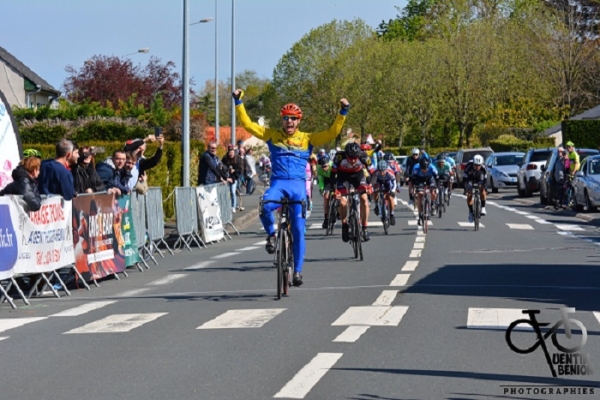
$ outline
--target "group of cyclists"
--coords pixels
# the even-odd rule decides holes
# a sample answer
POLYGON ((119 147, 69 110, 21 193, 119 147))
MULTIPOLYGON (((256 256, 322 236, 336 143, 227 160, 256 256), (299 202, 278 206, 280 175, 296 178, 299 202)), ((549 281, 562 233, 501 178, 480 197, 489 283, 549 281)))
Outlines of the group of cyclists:
MULTIPOLYGON (((271 185, 264 195, 260 218, 267 235, 265 250, 272 255, 275 251, 275 238, 276 228, 274 212, 279 206, 275 202, 285 198, 293 202, 291 208, 294 269, 292 284, 297 287, 303 284, 302 272, 305 250, 305 211, 299 202, 310 201, 310 190, 315 176, 324 202, 324 214, 323 229, 328 226, 329 203, 334 197, 340 202, 338 211, 342 224, 342 241, 350 241, 347 219, 347 194, 350 186, 360 194, 360 215, 363 241, 369 241, 368 222, 370 196, 376 203, 380 194, 384 196, 390 211, 390 225, 395 225, 394 207, 396 194, 399 190, 398 180, 403 179, 409 184, 410 200, 416 203, 419 210, 419 225, 423 223, 423 212, 420 201, 425 186, 429 186, 434 205, 436 197, 436 181, 441 180, 449 191, 452 187, 451 181, 456 172, 455 161, 445 153, 436 156, 435 165, 425 150, 413 149, 403 174, 392 153, 384 153, 378 143, 373 149, 369 143, 348 142, 343 149, 331 150, 328 154, 323 148, 313 155, 313 147, 324 145, 334 140, 340 133, 351 105, 344 97, 340 101, 340 109, 333 124, 327 130, 311 134, 297 130, 303 115, 300 107, 293 103, 285 104, 280 111, 282 128, 278 129, 262 126, 252 121, 247 114, 242 100, 243 90, 237 89, 232 93, 238 118, 243 128, 254 136, 266 142, 271 156, 271 185)), ((485 191, 486 171, 481 155, 477 155, 467 165, 463 172, 469 210, 469 221, 473 222, 472 195, 473 185, 479 185, 482 204, 481 214, 485 215, 485 191)), ((376 206, 374 211, 377 215, 380 211, 376 206)))

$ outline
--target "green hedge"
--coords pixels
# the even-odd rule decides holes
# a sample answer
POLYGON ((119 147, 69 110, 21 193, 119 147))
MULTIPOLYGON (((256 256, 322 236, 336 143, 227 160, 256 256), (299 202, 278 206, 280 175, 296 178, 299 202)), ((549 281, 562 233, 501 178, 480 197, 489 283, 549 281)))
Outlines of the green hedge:
MULTIPOLYGON (((414 147, 420 148, 420 146, 402 146, 401 148, 397 147, 386 147, 384 150, 385 152, 389 151, 396 155, 410 155, 414 147)), ((426 148, 428 155, 434 156, 442 152, 456 152, 457 148, 441 147, 431 148, 426 148)))
POLYGON ((512 135, 502 135, 498 138, 490 141, 490 147, 496 152, 518 151, 525 152, 531 148, 540 148, 555 147, 554 137, 541 137, 531 141, 520 139, 512 135))
POLYGON ((600 143, 600 120, 566 120, 561 123, 562 129, 563 144, 571 140, 577 148, 588 148, 597 149, 600 143))
POLYGON ((106 141, 119 141, 123 142, 132 138, 143 138, 155 132, 150 128, 140 123, 122 122, 98 119, 86 121, 83 125, 76 127, 68 126, 68 123, 63 124, 51 125, 47 122, 38 122, 27 125, 23 124, 18 127, 22 142, 27 143, 53 144, 65 137, 80 142, 97 140, 97 138, 101 138, 106 141))
MULTIPOLYGON (((163 206, 166 219, 171 219, 175 216, 174 207, 174 196, 171 196, 167 202, 166 200, 175 187, 182 186, 182 155, 180 142, 165 142, 163 149, 163 155, 160 163, 148 172, 149 182, 149 186, 159 186, 162 188, 163 206)), ((191 140, 190 145, 191 150, 190 161, 190 182, 193 187, 197 182, 199 159, 201 155, 205 150, 204 142, 191 140)), ((122 149, 123 145, 122 141, 113 141, 109 142, 103 141, 90 141, 84 143, 80 142, 79 145, 93 146, 105 148, 105 153, 96 155, 96 162, 100 162, 111 156, 115 150, 122 149)), ((54 158, 55 154, 55 144, 46 144, 24 143, 23 148, 34 148, 39 150, 42 154, 44 159, 49 158, 54 158)), ((151 157, 157 149, 157 145, 149 144, 145 153, 146 157, 151 157)))

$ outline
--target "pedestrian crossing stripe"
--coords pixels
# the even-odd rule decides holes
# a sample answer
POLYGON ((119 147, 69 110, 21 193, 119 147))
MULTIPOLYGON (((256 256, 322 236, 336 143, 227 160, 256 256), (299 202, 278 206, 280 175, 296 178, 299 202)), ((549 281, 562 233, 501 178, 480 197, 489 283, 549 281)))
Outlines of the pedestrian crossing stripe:
POLYGON ((49 317, 60 317, 75 316, 79 316, 87 313, 94 310, 102 308, 106 306, 117 302, 115 299, 110 301, 99 301, 87 303, 52 315, 49 317))
MULTIPOLYGON (((460 221, 458 222, 459 226, 464 227, 469 227, 473 228, 474 226, 474 222, 464 222, 460 221)), ((486 226, 484 225, 485 224, 479 223, 479 227, 482 228, 483 228, 486 226)))
POLYGON ((0 337, 0 341, 10 338, 8 337, 0 337))
POLYGON ((117 333, 128 332, 147 323, 155 320, 169 313, 163 312, 165 313, 147 313, 125 314, 118 314, 112 315, 85 325, 81 327, 66 332, 63 334, 105 333, 117 333))
MULTIPOLYGON (((412 220, 412 219, 407 221, 409 226, 416 226, 418 225, 418 221, 416 220, 412 220)), ((431 220, 427 220, 428 226, 432 226, 433 224, 431 220)))
POLYGON ((505 224, 511 229, 524 230, 534 230, 533 226, 532 226, 528 224, 514 224, 509 223, 505 224))
POLYGON ((408 306, 359 306, 348 308, 337 320, 332 323, 332 326, 398 326, 403 317, 408 309, 408 306))
MULTIPOLYGON (((505 330, 514 321, 528 317, 522 313, 523 309, 499 308, 469 308, 468 313, 467 328, 474 329, 492 329, 505 330)), ((515 329, 520 330, 532 330, 524 325, 520 325, 515 329)))
POLYGON ((594 315, 600 324, 600 312, 593 312, 594 315))
POLYGON ((48 317, 32 317, 30 318, 14 318, 0 319, 0 332, 2 332, 23 326, 28 324, 46 319, 48 317))
POLYGON ((280 309, 256 309, 234 310, 230 310, 196 328, 201 330, 208 329, 228 329, 251 328, 259 328, 263 326, 272 319, 287 309, 285 307, 280 309))
POLYGON ((585 230, 578 225, 568 224, 555 224, 556 227, 561 230, 566 231, 583 231, 585 230))

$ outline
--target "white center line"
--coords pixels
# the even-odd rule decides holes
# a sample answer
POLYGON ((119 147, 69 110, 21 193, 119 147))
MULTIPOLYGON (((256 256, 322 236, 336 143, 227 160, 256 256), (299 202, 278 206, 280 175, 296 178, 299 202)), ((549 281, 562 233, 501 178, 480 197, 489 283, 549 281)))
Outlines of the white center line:
POLYGON ((526 218, 534 220, 537 220, 539 217, 535 215, 527 215, 526 218))
POLYGON ((404 271, 414 271, 418 265, 419 263, 419 261, 409 260, 408 262, 407 260, 401 270, 404 271))
POLYGON ((368 326, 349 326, 348 328, 334 339, 333 342, 344 342, 353 343, 357 341, 369 328, 368 326))
POLYGON ((276 398, 288 398, 303 399, 318 382, 338 360, 342 357, 343 353, 318 353, 315 357, 296 374, 278 393, 273 396, 276 398))
POLYGON ((422 251, 420 250, 411 250, 411 252, 409 256, 409 258, 419 258, 421 255, 422 251))
POLYGON ((398 326, 409 306, 359 306, 357 307, 349 307, 331 326, 398 326))
POLYGON ((170 274, 165 277, 151 282, 146 285, 150 286, 154 286, 165 285, 173 282, 184 277, 188 276, 190 275, 180 274, 170 274))
POLYGON ((410 274, 397 274, 393 281, 391 282, 389 286, 405 286, 410 276, 410 274))
POLYGON ((117 300, 112 300, 110 301, 100 301, 92 302, 85 304, 51 315, 49 317, 60 317, 77 316, 82 315, 89 312, 106 306, 117 302, 117 300))
POLYGON ((0 337, 0 341, 10 338, 8 337, 0 337))
POLYGON ((384 290, 372 305, 375 306, 387 306, 391 305, 395 298, 398 292, 397 290, 384 290))
POLYGON ((515 210, 514 212, 521 215, 529 215, 529 213, 521 211, 515 210))
POLYGON ((542 219, 538 219, 540 218, 534 220, 534 221, 540 224, 552 224, 552 223, 546 220, 542 219))
POLYGON ((241 254, 238 252, 229 252, 214 256, 210 258, 212 259, 221 259, 225 258, 239 254, 241 254))
POLYGON ((424 249, 424 247, 425 243, 423 242, 416 242, 415 241, 413 249, 414 248, 415 249, 424 249))
POLYGON ((193 270, 197 270, 205 268, 214 262, 215 261, 203 261, 201 262, 186 268, 183 269, 188 271, 193 270))
POLYGON ((249 246, 247 247, 246 247, 236 250, 240 252, 254 250, 260 248, 259 246, 249 246))
POLYGON ((421 243, 419 242, 425 242, 425 236, 419 236, 415 238, 415 242, 421 243))
POLYGON ((511 229, 530 230, 534 230, 534 229, 531 225, 527 224, 515 224, 507 223, 506 225, 511 229))
POLYGON ((138 289, 135 289, 127 291, 117 295, 116 297, 131 297, 136 296, 143 293, 149 291, 147 290, 151 290, 148 288, 142 288, 138 289))

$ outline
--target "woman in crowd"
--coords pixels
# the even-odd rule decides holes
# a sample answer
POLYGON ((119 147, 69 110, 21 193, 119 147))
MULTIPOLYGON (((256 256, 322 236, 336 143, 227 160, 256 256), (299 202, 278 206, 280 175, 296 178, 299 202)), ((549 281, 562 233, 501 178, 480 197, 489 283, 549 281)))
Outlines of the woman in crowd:
POLYGON ((30 156, 24 159, 12 172, 13 181, 0 191, 0 196, 5 195, 22 195, 24 200, 28 207, 29 211, 38 211, 41 206, 41 197, 38 190, 36 179, 39 175, 41 162, 41 154, 38 156, 30 156))

